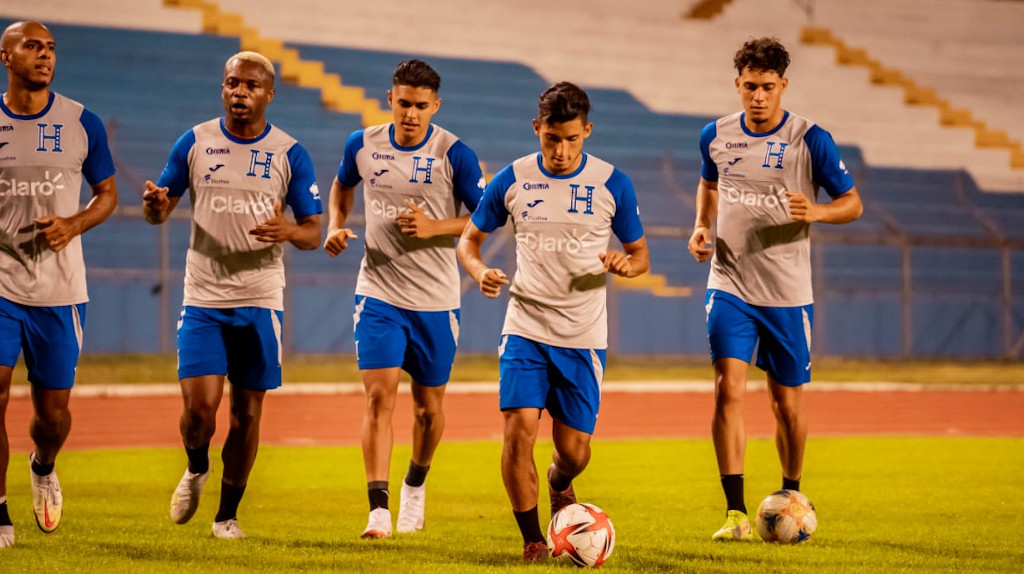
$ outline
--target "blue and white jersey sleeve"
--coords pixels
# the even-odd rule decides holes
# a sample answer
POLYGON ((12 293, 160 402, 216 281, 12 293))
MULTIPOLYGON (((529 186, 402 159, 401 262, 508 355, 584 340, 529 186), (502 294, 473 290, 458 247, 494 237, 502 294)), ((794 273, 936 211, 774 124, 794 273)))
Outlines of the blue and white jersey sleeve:
POLYGON ((490 233, 507 223, 509 212, 505 200, 506 194, 516 181, 513 165, 509 165, 497 174, 485 188, 483 195, 472 216, 472 222, 477 228, 486 233, 490 233))
POLYGON ((455 142, 447 152, 447 157, 452 167, 453 192, 456 198, 471 211, 475 210, 481 199, 486 184, 480 166, 478 157, 473 150, 460 140, 455 142))
POLYGON ((853 180, 840 157, 838 148, 829 132, 814 124, 806 133, 803 138, 807 146, 811 159, 813 180, 825 189, 829 196, 833 198, 840 196, 855 186, 853 180))
POLYGON ((362 180, 357 162, 357 158, 358 152, 364 147, 364 130, 357 130, 350 135, 345 144, 342 161, 337 174, 337 178, 340 184, 344 187, 351 188, 356 186, 362 180))
POLYGON ((114 175, 116 171, 109 147, 106 131, 101 119, 95 114, 84 107, 80 119, 88 140, 88 149, 86 157, 82 165, 82 172, 86 180, 91 186, 103 181, 114 175))
POLYGON ((700 137, 700 148, 702 160, 701 171, 701 177, 705 180, 711 182, 718 182, 718 171, 717 166, 711 158, 710 149, 711 144, 717 136, 717 122, 712 122, 703 127, 700 137))
POLYGON ((181 197, 190 185, 190 173, 188 156, 196 140, 194 131, 190 129, 181 136, 173 146, 167 163, 156 184, 159 187, 168 187, 168 197, 181 197))
POLYGON ((291 171, 291 175, 286 196, 286 202, 292 209, 296 219, 322 213, 322 207, 319 190, 317 185, 313 163, 307 151, 300 144, 296 143, 289 150, 287 155, 291 171))
POLYGON ((616 210, 611 222, 612 231, 623 244, 631 243, 640 239, 644 234, 642 223, 639 217, 639 210, 634 187, 629 177, 622 171, 615 169, 605 185, 614 197, 616 210))

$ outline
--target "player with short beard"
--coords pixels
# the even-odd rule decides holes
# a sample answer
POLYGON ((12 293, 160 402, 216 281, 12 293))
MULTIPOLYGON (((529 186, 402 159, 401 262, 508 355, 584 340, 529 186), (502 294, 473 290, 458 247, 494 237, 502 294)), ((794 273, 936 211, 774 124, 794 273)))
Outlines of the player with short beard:
POLYGON ((87 299, 86 273, 80 235, 106 219, 118 205, 114 166, 102 121, 81 104, 50 90, 56 63, 56 43, 49 29, 39 22, 16 22, 7 27, 0 38, 0 58, 7 73, 7 90, 0 103, 0 255, 0 548, 14 546, 14 531, 6 500, 6 473, 10 457, 5 421, 14 365, 23 349, 34 409, 30 432, 34 445, 30 458, 33 507, 38 527, 47 534, 57 529, 62 518, 63 496, 54 468, 56 457, 70 430, 71 418, 68 403, 81 347, 87 299), (80 211, 79 196, 83 176, 94 194, 86 208, 80 211))

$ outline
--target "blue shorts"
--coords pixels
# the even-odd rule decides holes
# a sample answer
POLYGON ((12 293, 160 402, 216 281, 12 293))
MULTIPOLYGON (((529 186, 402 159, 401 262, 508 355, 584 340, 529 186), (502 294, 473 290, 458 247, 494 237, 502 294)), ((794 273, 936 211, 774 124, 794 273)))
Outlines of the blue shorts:
POLYGON ((252 390, 269 390, 281 386, 281 339, 283 315, 281 311, 255 307, 226 308, 222 309, 191 306, 183 306, 178 323, 177 337, 178 345, 178 379, 210 375, 226 375, 231 383, 252 390))
POLYGON ((86 304, 46 307, 26 306, 0 297, 0 365, 12 367, 16 365, 20 352, 24 349, 28 380, 40 388, 53 390, 68 389, 72 387, 82 342, 82 331, 86 315, 86 304))
POLYGON ((399 308, 378 299, 357 295, 355 299, 354 316, 354 334, 358 366, 360 370, 400 367, 410 375, 414 381, 425 386, 435 387, 445 385, 449 380, 458 342, 460 323, 460 311, 456 309, 447 311, 414 311, 399 308))
POLYGON ((712 362, 720 358, 734 358, 749 362, 757 348, 756 365, 767 373, 781 385, 793 387, 803 385, 811 380, 811 367, 810 346, 813 321, 813 305, 794 307, 767 307, 751 305, 731 294, 710 288, 706 293, 707 327, 712 362))
POLYGON ((572 428, 590 434, 594 433, 600 402, 600 389, 606 362, 606 351, 602 349, 579 349, 558 347, 533 341, 516 335, 504 335, 499 346, 500 388, 500 410, 520 408, 546 408, 553 418, 572 428))

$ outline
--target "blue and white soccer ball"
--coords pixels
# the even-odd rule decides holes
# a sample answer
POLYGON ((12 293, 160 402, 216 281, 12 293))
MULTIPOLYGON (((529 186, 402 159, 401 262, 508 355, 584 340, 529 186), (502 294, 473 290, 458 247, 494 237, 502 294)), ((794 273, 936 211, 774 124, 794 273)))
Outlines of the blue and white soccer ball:
POLYGON ((805 495, 798 491, 785 489, 774 492, 761 502, 756 513, 756 526, 762 540, 782 544, 796 544, 809 541, 817 529, 817 520, 815 508, 805 495))

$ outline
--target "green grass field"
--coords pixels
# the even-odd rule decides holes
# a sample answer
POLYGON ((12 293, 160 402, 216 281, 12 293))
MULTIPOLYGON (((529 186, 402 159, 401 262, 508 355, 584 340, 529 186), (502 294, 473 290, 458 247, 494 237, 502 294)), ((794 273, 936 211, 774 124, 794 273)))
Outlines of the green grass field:
MULTIPOLYGON (((963 384, 1000 385, 1024 383, 1024 361, 907 361, 851 360, 830 358, 814 359, 814 377, 815 381, 870 382, 885 381, 930 384, 963 384)), ((176 359, 174 355, 98 355, 84 354, 80 361, 76 384, 136 383, 158 382, 176 382, 176 359)), ((614 356, 609 356, 605 376, 608 381, 629 380, 711 380, 712 371, 708 358, 614 356)), ((283 364, 284 380, 290 382, 359 382, 361 378, 353 355, 298 355, 285 357, 283 364)), ((458 355, 452 374, 452 381, 498 381, 497 355, 458 355)), ((19 363, 14 372, 14 384, 26 384, 26 376, 23 364, 19 363)), ((763 380, 763 372, 751 367, 751 376, 763 380)))
MULTIPOLYGON (((37 529, 31 514, 26 459, 16 455, 9 473, 8 500, 16 526, 17 546, 0 554, 0 572, 226 572, 237 571, 440 572, 569 571, 567 565, 520 565, 521 542, 499 478, 500 445, 492 442, 442 444, 428 479, 427 530, 374 542, 357 539, 366 521, 366 494, 359 448, 262 448, 239 517, 249 538, 239 541, 214 540, 209 534, 219 486, 217 479, 209 482, 199 512, 189 525, 175 526, 167 515, 169 497, 181 473, 185 457, 176 449, 84 451, 62 453, 58 466, 65 496, 65 518, 58 532, 46 536, 37 529)), ((886 438, 810 438, 804 488, 818 509, 820 529, 811 543, 797 547, 711 543, 710 536, 723 519, 723 504, 710 440, 603 441, 596 437, 591 467, 575 482, 579 498, 605 508, 618 528, 615 552, 603 570, 621 572, 921 572, 1020 572, 1024 551, 1020 543, 1024 512, 1020 477, 1024 469, 1024 444, 1018 439, 886 438)), ((750 441, 747 457, 747 503, 752 512, 760 498, 779 486, 778 465, 771 441, 750 441)), ((410 450, 397 447, 391 484, 398 485, 410 450)), ((542 469, 550 455, 550 443, 540 443, 536 452, 542 469)), ((547 516, 546 494, 541 503, 542 518, 547 516)))

